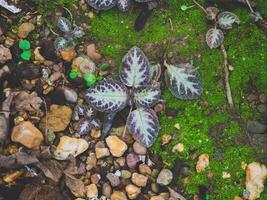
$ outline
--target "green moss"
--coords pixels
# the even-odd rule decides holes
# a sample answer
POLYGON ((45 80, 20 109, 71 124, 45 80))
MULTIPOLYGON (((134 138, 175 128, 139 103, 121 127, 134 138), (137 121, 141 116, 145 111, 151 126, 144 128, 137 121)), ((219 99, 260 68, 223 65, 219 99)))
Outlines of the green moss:
MULTIPOLYGON (((134 21, 138 15, 138 11, 124 14, 114 9, 106 12, 102 12, 93 19, 90 23, 91 28, 88 34, 97 41, 102 53, 116 60, 118 68, 123 56, 131 46, 137 45, 142 48, 149 42, 157 43, 167 54, 176 50, 181 60, 192 60, 201 75, 203 83, 203 95, 199 100, 191 101, 182 101, 174 98, 169 91, 164 91, 167 109, 177 109, 178 115, 169 119, 165 114, 160 117, 161 131, 153 147, 153 152, 162 157, 166 166, 171 167, 178 157, 190 166, 192 172, 185 190, 188 196, 192 196, 198 193, 198 186, 202 184, 207 185, 212 185, 213 191, 210 195, 211 200, 217 199, 232 200, 235 195, 241 195, 244 188, 245 172, 241 167, 241 162, 250 162, 254 160, 255 152, 252 147, 237 145, 234 141, 236 137, 247 138, 242 128, 246 120, 257 115, 250 107, 246 99, 252 85, 256 90, 267 93, 267 81, 267 58, 266 54, 267 48, 267 38, 250 19, 246 8, 233 10, 240 18, 242 22, 239 26, 235 26, 232 30, 226 31, 225 42, 230 64, 235 68, 231 73, 230 80, 235 107, 235 112, 239 114, 242 122, 236 120, 229 111, 225 93, 224 80, 223 58, 220 49, 210 50, 205 42, 205 33, 209 29, 206 18, 202 11, 195 7, 183 12, 180 8, 182 4, 191 5, 191 1, 183 0, 166 0, 165 9, 159 9, 153 13, 145 29, 138 33, 133 30, 134 21), (199 174, 195 172, 196 159, 192 159, 193 154, 198 155, 206 152, 210 157, 210 165, 207 170, 199 174), (172 147, 178 143, 183 143, 185 147, 184 153, 172 153, 172 147), (173 140, 168 144, 161 146, 161 137, 165 134, 173 135, 173 140), (180 43, 167 45, 170 38, 187 38, 180 43), (231 178, 223 180, 222 175, 224 171, 231 174, 231 178), (210 181, 206 175, 210 172, 214 173, 214 177, 210 181), (218 159, 216 153, 220 150, 222 159, 218 159), (194 153, 189 151, 190 147, 195 147, 194 153), (179 124, 180 130, 174 128, 175 124, 179 124)), ((267 192, 262 193, 262 199, 266 198, 267 192)), ((264 0, 259 0, 261 5, 264 0)), ((262 8, 267 8, 265 3, 262 8)), ((158 58, 161 62, 164 58, 158 58)), ((183 180, 179 180, 180 185, 183 180)))

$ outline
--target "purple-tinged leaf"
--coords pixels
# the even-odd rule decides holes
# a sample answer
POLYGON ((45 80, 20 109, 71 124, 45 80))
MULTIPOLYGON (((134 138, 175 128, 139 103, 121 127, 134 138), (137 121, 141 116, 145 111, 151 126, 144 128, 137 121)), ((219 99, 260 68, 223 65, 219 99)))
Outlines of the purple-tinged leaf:
POLYGON ((157 64, 151 64, 149 68, 150 68, 150 80, 157 82, 159 81, 161 74, 161 66, 158 62, 157 64))
POLYGON ((165 65, 167 69, 165 72, 165 77, 166 83, 168 87, 171 92, 176 98, 186 100, 191 99, 195 99, 202 95, 202 84, 199 75, 196 70, 192 65, 188 63, 184 64, 179 64, 178 66, 172 65, 168 65, 166 62, 165 65))
POLYGON ((224 39, 224 35, 222 31, 219 29, 213 28, 209 30, 206 35, 206 41, 208 45, 211 49, 216 48, 217 48, 223 43, 224 39))
POLYGON ((141 49, 137 47, 132 47, 124 57, 122 61, 122 65, 120 74, 120 78, 123 83, 127 86, 132 87, 139 87, 139 86, 148 84, 150 80, 148 79, 150 78, 149 73, 149 62, 147 58, 141 49))
POLYGON ((132 135, 135 140, 147 147, 151 147, 153 144, 155 140, 158 135, 160 127, 159 123, 158 118, 154 110, 147 108, 138 108, 130 113, 127 119, 127 127, 129 131, 132 135))
POLYGON ((99 111, 104 112, 117 112, 121 110, 127 105, 128 99, 128 90, 121 82, 114 80, 104 80, 100 82, 99 82, 94 86, 90 88, 86 91, 85 97, 88 103, 94 108, 99 111))
POLYGON ((91 120, 84 118, 79 121, 76 129, 79 134, 81 135, 85 135, 89 133, 89 132, 93 127, 91 123, 91 120))
POLYGON ((96 129, 100 129, 101 128, 101 124, 100 120, 96 119, 93 119, 91 122, 92 128, 96 129))
POLYGON ((233 24, 235 23, 239 24, 240 22, 239 18, 238 17, 238 16, 231 12, 225 11, 227 12, 223 12, 218 15, 218 22, 219 26, 223 29, 231 29, 233 24))
POLYGON ((159 84, 154 84, 156 85, 147 86, 143 86, 135 89, 134 92, 134 101, 136 105, 136 106, 143 107, 149 107, 147 108, 154 106, 160 100, 161 96, 161 92, 159 84))
POLYGON ((97 10, 106 10, 110 9, 114 6, 116 5, 117 1, 118 0, 86 0, 87 3, 92 7, 97 10))

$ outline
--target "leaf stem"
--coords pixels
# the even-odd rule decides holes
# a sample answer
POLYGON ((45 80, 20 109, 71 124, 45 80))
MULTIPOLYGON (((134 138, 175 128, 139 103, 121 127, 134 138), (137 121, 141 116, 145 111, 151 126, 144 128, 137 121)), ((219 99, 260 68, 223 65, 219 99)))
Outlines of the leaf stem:
MULTIPOLYGON (((126 133, 127 125, 127 121, 126 119, 126 123, 123 131, 122 138, 124 138, 126 133)), ((130 110, 127 117, 128 119, 129 114, 132 112, 133 106, 131 106, 130 110)))
POLYGON ((225 76, 225 80, 226 94, 228 103, 231 109, 235 108, 234 107, 232 96, 232 95, 229 79, 229 74, 230 76, 228 66, 229 66, 227 53, 225 48, 223 44, 221 46, 221 50, 223 54, 224 60, 224 66, 225 76))
POLYGON ((208 15, 208 14, 204 7, 199 4, 196 0, 193 0, 194 3, 205 12, 206 15, 208 15))

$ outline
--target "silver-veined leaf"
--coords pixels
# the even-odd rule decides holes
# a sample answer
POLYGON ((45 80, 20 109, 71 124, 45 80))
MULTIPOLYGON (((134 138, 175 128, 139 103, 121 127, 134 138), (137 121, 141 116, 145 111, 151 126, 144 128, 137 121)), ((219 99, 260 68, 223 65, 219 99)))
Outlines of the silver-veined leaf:
POLYGON ((168 68, 165 72, 165 77, 166 83, 169 89, 174 96, 179 99, 187 100, 191 99, 195 99, 202 95, 202 84, 199 76, 196 70, 191 64, 187 63, 186 64, 172 65, 164 64, 168 68))
POLYGON ((117 0, 86 0, 87 3, 92 7, 97 10, 108 10, 115 6, 117 2, 117 0))
POLYGON ((91 120, 84 118, 79 121, 76 129, 79 134, 81 135, 85 135, 89 133, 89 132, 93 127, 91 123, 91 120))
POLYGON ((149 79, 149 62, 147 58, 141 49, 137 47, 132 47, 124 57, 122 61, 122 65, 120 73, 120 78, 122 82, 126 85, 130 87, 138 87, 142 85, 146 85, 150 80, 149 79))
POLYGON ((130 0, 118 0, 117 5, 118 9, 122 11, 122 12, 126 12, 126 11, 130 10, 130 9, 132 5, 132 1, 130 0))
POLYGON ((79 38, 83 37, 85 35, 85 31, 84 33, 83 28, 77 26, 73 29, 72 33, 74 37, 79 38))
POLYGON ((224 36, 223 32, 219 29, 218 29, 213 28, 209 30, 206 35, 206 41, 208 45, 211 49, 216 48, 217 48, 222 44, 224 40, 224 36))
POLYGON ((63 17, 59 17, 58 22, 58 28, 63 32, 67 33, 72 31, 72 27, 71 23, 67 18, 63 17))
POLYGON ((121 110, 127 105, 128 99, 128 91, 126 87, 120 82, 115 80, 104 80, 99 82, 94 86, 90 88, 86 91, 85 97, 88 103, 94 108, 99 111, 104 112, 117 112, 121 110))
POLYGON ((134 101, 136 105, 136 106, 141 107, 148 107, 148 108, 153 106, 160 100, 161 96, 161 92, 159 84, 154 84, 156 85, 146 86, 142 86, 138 88, 134 89, 134 101))
POLYGON ((240 22, 239 18, 234 13, 226 11, 227 12, 223 12, 218 15, 218 22, 219 26, 223 29, 231 29, 233 24, 235 23, 239 24, 240 22))
POLYGON ((68 47, 68 42, 65 38, 61 37, 59 37, 55 39, 54 43, 54 47, 56 51, 60 51, 68 47))
POLYGON ((158 135, 160 127, 157 115, 156 115, 155 111, 149 108, 138 108, 130 113, 127 119, 127 127, 129 131, 132 135, 135 140, 147 147, 151 147, 155 140, 158 135))

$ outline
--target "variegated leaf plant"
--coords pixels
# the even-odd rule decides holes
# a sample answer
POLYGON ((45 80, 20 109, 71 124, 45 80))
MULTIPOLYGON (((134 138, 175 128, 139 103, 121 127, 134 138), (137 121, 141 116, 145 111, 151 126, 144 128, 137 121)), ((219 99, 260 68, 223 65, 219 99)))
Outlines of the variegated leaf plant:
MULTIPOLYGON (((150 147, 154 142, 160 130, 160 126, 158 118, 155 112, 151 107, 155 106, 162 98, 161 94, 160 85, 158 81, 161 73, 161 69, 160 65, 151 65, 142 50, 137 47, 132 47, 124 57, 122 61, 122 65, 120 73, 120 81, 112 79, 106 79, 98 83, 86 91, 85 97, 90 106, 99 111, 109 113, 109 115, 120 111, 128 105, 132 107, 132 108, 127 118, 126 126, 133 137, 136 140, 145 146, 150 147)), ((167 82, 167 86, 175 97, 181 99, 194 99, 198 97, 202 94, 202 88, 201 81, 198 74, 192 65, 188 64, 181 64, 177 66, 164 64, 168 68, 165 72, 165 77, 167 82)), ((110 119, 106 121, 110 124, 110 119)), ((105 134, 108 130, 104 130, 105 134)))

